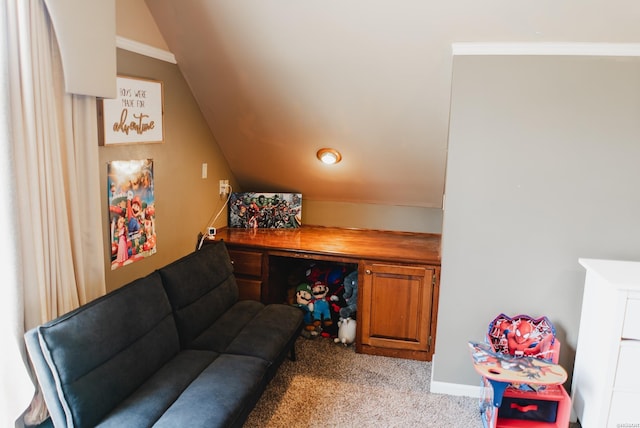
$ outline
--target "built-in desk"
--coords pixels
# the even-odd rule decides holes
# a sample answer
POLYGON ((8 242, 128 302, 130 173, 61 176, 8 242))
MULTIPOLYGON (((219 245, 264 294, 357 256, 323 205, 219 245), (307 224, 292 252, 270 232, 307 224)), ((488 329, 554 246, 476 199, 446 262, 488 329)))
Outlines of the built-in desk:
POLYGON ((286 302, 286 281, 276 262, 276 258, 298 258, 322 261, 332 261, 357 265, 358 273, 358 300, 356 352, 430 361, 434 352, 440 272, 440 235, 309 226, 296 229, 257 229, 251 230, 226 228, 218 230, 215 239, 225 241, 229 251, 242 297, 260 300, 266 303, 286 302))

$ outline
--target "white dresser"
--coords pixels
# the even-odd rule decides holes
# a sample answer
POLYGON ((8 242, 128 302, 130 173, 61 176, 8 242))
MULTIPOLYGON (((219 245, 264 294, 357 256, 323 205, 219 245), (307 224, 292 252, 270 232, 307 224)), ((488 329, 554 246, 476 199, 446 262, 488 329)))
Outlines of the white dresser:
POLYGON ((617 428, 627 426, 640 426, 640 262, 587 259, 579 259, 580 264, 587 269, 572 386, 572 399, 574 408, 583 428, 617 428))

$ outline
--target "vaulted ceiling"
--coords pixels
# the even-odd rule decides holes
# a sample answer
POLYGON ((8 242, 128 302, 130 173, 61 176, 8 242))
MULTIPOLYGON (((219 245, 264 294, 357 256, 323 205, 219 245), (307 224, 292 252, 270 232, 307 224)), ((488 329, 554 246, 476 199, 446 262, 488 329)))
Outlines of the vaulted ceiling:
POLYGON ((440 1, 418 0, 145 0, 154 19, 190 87, 231 168, 244 190, 302 192, 304 197, 317 200, 372 203, 424 207, 441 207, 444 186, 452 60, 451 45, 455 42, 582 42, 631 43, 640 41, 640 2, 633 0, 462 0, 440 1), (331 167, 320 163, 314 155, 322 147, 334 147, 342 153, 343 161, 331 167))

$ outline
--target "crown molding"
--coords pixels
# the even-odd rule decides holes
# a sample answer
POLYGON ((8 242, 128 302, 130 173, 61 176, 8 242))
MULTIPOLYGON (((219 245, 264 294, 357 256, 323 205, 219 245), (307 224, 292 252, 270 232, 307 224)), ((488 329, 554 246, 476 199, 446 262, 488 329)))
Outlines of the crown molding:
POLYGON ((132 52, 136 53, 160 60, 174 64, 177 64, 174 54, 168 51, 158 48, 120 36, 116 36, 116 47, 132 52))
POLYGON ((636 57, 640 56, 640 44, 636 43, 585 43, 569 42, 565 43, 553 42, 542 42, 538 43, 452 43, 452 56, 477 55, 552 55, 577 56, 607 56, 636 57))

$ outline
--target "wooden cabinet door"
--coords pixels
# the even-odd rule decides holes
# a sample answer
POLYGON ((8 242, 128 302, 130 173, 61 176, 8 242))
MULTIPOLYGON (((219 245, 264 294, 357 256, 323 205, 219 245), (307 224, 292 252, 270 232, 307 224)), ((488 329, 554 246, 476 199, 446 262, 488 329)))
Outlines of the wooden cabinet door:
POLYGON ((361 325, 361 344, 370 347, 429 352, 431 326, 436 268, 427 266, 408 266, 372 263, 364 262, 359 286, 362 308, 357 312, 361 325))

